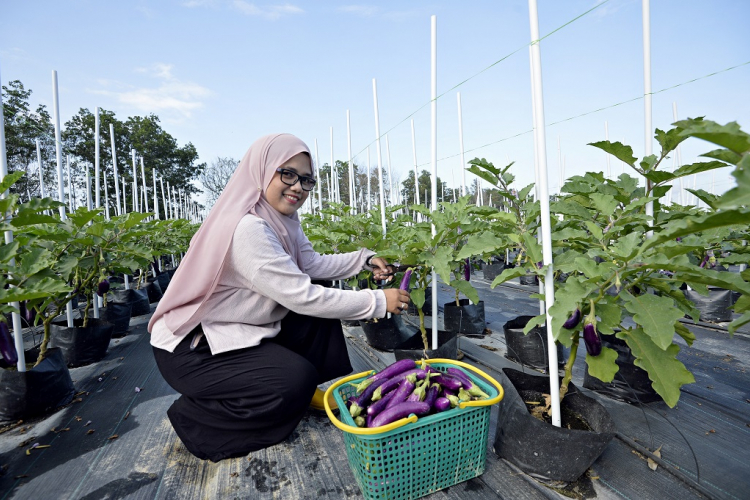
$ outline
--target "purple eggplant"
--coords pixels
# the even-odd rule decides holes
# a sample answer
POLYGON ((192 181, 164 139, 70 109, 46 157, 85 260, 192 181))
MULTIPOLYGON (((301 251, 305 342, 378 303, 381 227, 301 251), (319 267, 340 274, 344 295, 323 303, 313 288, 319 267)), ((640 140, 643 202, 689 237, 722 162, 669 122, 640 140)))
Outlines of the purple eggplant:
POLYGON ((108 292, 110 288, 110 284, 108 280, 104 279, 98 284, 96 293, 101 297, 102 296, 108 292))
POLYGON ((438 383, 446 389, 453 391, 458 391, 462 386, 461 380, 453 376, 446 374, 441 374, 436 376, 432 377, 432 381, 438 383))
POLYGON ((28 302, 25 301, 20 303, 20 314, 22 318, 23 318, 27 325, 32 325, 36 317, 36 310, 28 305, 28 302))
POLYGON ((404 372, 389 379, 383 384, 377 388, 373 394, 372 399, 373 401, 377 401, 386 394, 399 386, 404 379, 410 375, 415 375, 417 380, 424 380, 428 373, 424 370, 416 367, 415 369, 404 372))
POLYGON ((437 397, 433 405, 433 406, 437 412, 442 412, 451 409, 451 403, 447 397, 437 397))
POLYGON ((463 387, 471 396, 480 398, 481 399, 489 399, 489 395, 480 389, 470 378, 464 371, 458 368, 448 368, 447 371, 449 375, 452 375, 461 380, 463 387))
POLYGON ((581 313, 580 308, 577 308, 567 321, 562 326, 567 329, 572 329, 576 327, 580 321, 581 317, 581 313))
POLYGON ((468 258, 467 257, 464 266, 464 277, 466 281, 470 281, 471 275, 471 270, 470 259, 468 258))
POLYGON ((441 390, 441 386, 437 383, 432 383, 427 391, 426 395, 423 402, 430 404, 431 407, 434 407, 434 404, 441 390))
POLYGON ((412 268, 408 268, 405 272, 403 276, 402 280, 400 284, 400 290, 408 291, 409 290, 409 286, 412 273, 412 268))
POLYGON ((13 337, 10 333, 8 325, 4 321, 0 321, 0 354, 4 360, 9 365, 15 365, 18 361, 18 355, 15 346, 13 337))
POLYGON ((378 380, 369 385, 361 394, 350 398, 351 405, 349 409, 352 416, 355 417, 361 413, 370 402, 373 394, 378 387, 386 382, 388 380, 378 380))
POLYGON ((387 380, 392 377, 411 369, 415 368, 416 364, 414 360, 405 359, 396 362, 390 365, 379 372, 374 374, 357 384, 351 384, 357 388, 357 393, 360 393, 366 389, 372 383, 379 380, 387 380))
POLYGON ((415 388, 410 395, 405 399, 408 401, 424 401, 426 395, 427 389, 429 386, 429 379, 423 380, 417 383, 415 388))
POLYGON ((376 417, 371 420, 371 427, 379 427, 407 417, 412 414, 418 415, 418 416, 426 414, 430 411, 430 405, 424 402, 402 402, 384 410, 376 417))
POLYGON ((415 383, 407 377, 399 386, 395 391, 395 393, 390 400, 386 406, 386 410, 390 408, 406 401, 413 391, 415 387, 415 383))
POLYGON ((396 394, 396 390, 386 393, 382 398, 375 402, 369 405, 367 409, 367 414, 370 419, 376 416, 387 407, 388 403, 392 397, 396 394))
POLYGON ((597 356, 601 353, 602 347, 602 342, 599 334, 596 329, 595 324, 588 322, 584 323, 583 337, 587 352, 590 356, 597 356))

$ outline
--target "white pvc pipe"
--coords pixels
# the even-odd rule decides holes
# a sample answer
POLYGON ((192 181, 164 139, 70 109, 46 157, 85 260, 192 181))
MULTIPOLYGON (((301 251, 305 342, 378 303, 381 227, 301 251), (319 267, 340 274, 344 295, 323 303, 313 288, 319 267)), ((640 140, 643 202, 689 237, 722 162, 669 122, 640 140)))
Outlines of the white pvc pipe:
POLYGON ((107 220, 110 220, 110 213, 108 195, 108 189, 106 175, 106 170, 102 170, 102 178, 104 186, 104 191, 105 195, 104 200, 105 216, 107 220))
POLYGON ((71 176, 70 159, 70 155, 67 155, 66 160, 66 170, 68 189, 68 199, 69 209, 72 213, 77 207, 73 189, 72 188, 71 176))
POLYGON ((414 121, 415 120, 411 119, 411 126, 412 148, 413 155, 414 177, 415 201, 416 205, 420 204, 419 188, 418 179, 418 166, 416 150, 415 132, 414 121))
MULTIPOLYGON (((610 159, 610 154, 606 153, 605 155, 606 159, 607 171, 607 178, 611 178, 610 159)), ((605 141, 609 141, 608 127, 608 123, 606 120, 605 122, 605 141)))
POLYGON ((100 183, 100 120, 99 107, 95 107, 95 112, 95 162, 94 166, 95 172, 95 179, 94 196, 95 202, 94 206, 97 208, 101 207, 100 193, 101 188, 100 183))
MULTIPOLYGON (((432 210, 436 210, 437 206, 437 28, 436 15, 431 15, 431 83, 430 87, 431 97, 431 200, 432 210)), ((433 290, 431 307, 432 317, 432 350, 438 349, 438 306, 437 301, 438 293, 437 274, 433 266, 431 280, 433 290)), ((433 237, 436 235, 436 229, 433 222, 431 225, 431 233, 433 237)))
MULTIPOLYGON (((645 156, 651 155, 653 142, 652 137, 653 132, 652 123, 652 106, 651 83, 651 54, 650 31, 650 0, 642 0, 643 32, 644 77, 644 104, 645 126, 645 156)), ((653 217, 653 202, 651 201, 646 204, 646 213, 647 217, 653 217)), ((651 185, 651 180, 645 179, 646 189, 648 192, 651 185)), ((652 231, 647 231, 647 237, 653 235, 652 231)), ((649 226, 653 226, 653 221, 649 218, 649 226)))
POLYGON ((532 86, 534 98, 535 121, 537 125, 539 172, 540 200, 542 237, 543 263, 547 268, 545 279, 545 299, 547 328, 548 350, 548 363, 549 369, 552 418, 552 424, 557 427, 561 426, 557 351, 551 326, 550 308, 554 305, 554 291, 549 196, 547 177, 546 145, 542 75, 537 4, 536 0, 529 0, 530 24, 531 32, 533 73, 535 82, 532 86))
POLYGON ((126 181, 125 177, 122 177, 122 215, 124 215, 127 213, 126 198, 126 181))
MULTIPOLYGON (((14 345, 18 356, 16 367, 19 372, 26 372, 26 365, 20 313, 14 312, 11 315, 11 319, 13 330, 14 345)), ((2 99, 2 94, 0 91, 0 182, 8 175, 8 170, 6 146, 6 142, 4 130, 4 117, 2 99)), ((13 242, 13 235, 12 231, 5 231, 5 244, 9 244, 13 242)), ((20 303, 16 301, 10 304, 15 308, 20 310, 20 303)), ((7 195, 7 191, 0 194, 0 198, 4 199, 7 195)), ((15 266, 15 259, 10 259, 9 264, 15 266)), ((37 148, 39 143, 37 142, 37 148)))
POLYGON ((354 194, 355 187, 354 176, 354 172, 351 153, 351 137, 350 116, 350 112, 348 109, 346 113, 347 119, 347 140, 348 156, 349 178, 349 191, 350 206, 355 214, 356 210, 354 199, 355 199, 354 194))
POLYGON ((149 208, 147 192, 146 183, 145 170, 143 156, 140 157, 140 162, 142 178, 142 194, 141 198, 143 201, 143 205, 145 209, 145 212, 150 212, 149 208))
POLYGON ((132 167, 132 176, 133 180, 132 184, 133 206, 133 212, 139 212, 138 197, 137 181, 136 160, 136 153, 135 149, 131 149, 132 167))
MULTIPOLYGON (((56 155, 58 179, 58 199, 62 204, 59 209, 61 220, 67 220, 64 203, 64 190, 62 176, 62 148, 60 123, 59 104, 58 82, 56 70, 52 70, 53 97, 53 109, 55 132, 56 155)), ((66 306, 67 326, 72 328, 74 326, 73 319, 73 310, 72 301, 69 301, 66 306)))
MULTIPOLYGON (((536 119, 536 114, 535 89, 536 81, 534 71, 534 64, 531 45, 529 50, 531 78, 532 98, 532 122, 534 153, 534 165, 535 179, 539 179, 540 174, 539 165, 539 154, 540 144, 536 119)), ((545 304, 543 300, 539 300, 539 314, 545 314, 545 304)), ((540 186, 537 181, 535 184, 535 196, 538 201, 540 198, 540 186)), ((545 290, 544 282, 540 280, 538 287, 539 293, 543 295, 545 290)), ((542 235, 540 230, 537 234, 537 241, 542 244, 542 235)), ((558 146, 559 149, 559 141, 558 146)))
POLYGON ((86 201, 88 210, 93 210, 91 195, 91 185, 90 172, 88 166, 86 166, 85 178, 86 182, 86 201))
POLYGON ((39 139, 36 139, 36 146, 37 156, 39 168, 39 172, 40 194, 41 198, 46 198, 43 176, 43 170, 40 143, 39 139))
POLYGON ((370 153, 370 149, 368 145, 367 150, 367 207, 368 213, 371 209, 371 170, 370 153))
POLYGON ((114 177, 114 181, 116 200, 116 213, 119 217, 122 213, 120 202, 119 178, 117 165, 117 161, 114 128, 113 124, 110 123, 111 149, 113 168, 114 177))
POLYGON ((373 78, 374 113, 375 119, 376 148, 378 168, 379 192, 381 215, 382 229, 384 236, 386 233, 386 216, 384 195, 382 169, 382 157, 380 139, 379 114, 378 108, 377 89, 376 79, 373 78))
POLYGON ((461 191, 463 197, 466 193, 466 165, 464 153, 463 131, 462 122, 462 113, 461 96, 460 92, 457 92, 458 119, 459 131, 459 140, 460 154, 462 177, 462 182, 461 191))
POLYGON ((152 173, 153 183, 153 199, 155 215, 156 220, 160 219, 160 214, 158 202, 157 185, 157 171, 153 169, 152 173))
POLYGON ((385 137, 386 141, 386 149, 388 164, 389 189, 389 202, 393 207, 394 203, 393 182, 391 163, 391 159, 389 143, 388 135, 386 133, 385 137))
POLYGON ((320 215, 323 207, 322 202, 322 188, 323 180, 320 174, 320 169, 318 143, 316 138, 315 141, 315 163, 317 168, 316 177, 318 181, 317 183, 318 203, 318 209, 320 215))
MULTIPOLYGON (((684 195, 683 176, 679 178, 680 185, 679 200, 680 205, 685 205, 684 195)), ((674 166, 673 171, 681 166, 681 150, 679 144, 676 149, 676 154, 675 159, 676 163, 674 166)), ((673 102, 673 121, 677 123, 678 117, 676 102, 673 102)))
POLYGON ((330 163, 331 183, 333 191, 333 202, 339 202, 339 199, 337 195, 337 172, 335 168, 334 154, 333 133, 333 127, 330 127, 330 163))

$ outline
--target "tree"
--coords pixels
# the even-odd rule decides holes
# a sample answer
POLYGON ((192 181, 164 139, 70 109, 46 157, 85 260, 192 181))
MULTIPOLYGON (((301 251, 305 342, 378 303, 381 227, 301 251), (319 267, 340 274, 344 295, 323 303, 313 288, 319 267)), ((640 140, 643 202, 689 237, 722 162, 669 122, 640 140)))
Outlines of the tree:
POLYGON ((239 164, 238 160, 228 157, 226 158, 218 157, 201 173, 200 180, 206 191, 207 199, 209 205, 213 205, 216 201, 239 164))
MULTIPOLYGON (((429 206, 431 198, 431 176, 430 172, 426 170, 422 170, 418 178, 419 194, 419 200, 421 205, 429 206)), ((407 175, 406 179, 401 183, 403 188, 401 192, 404 204, 416 204, 416 198, 414 184, 414 178, 413 174, 407 175)), ((437 195, 438 202, 449 201, 453 201, 453 194, 438 175, 437 182, 437 186, 438 190, 437 195), (445 199, 443 199, 443 193, 445 193, 445 199)))
MULTIPOLYGON (((39 139, 43 166, 43 175, 45 186, 51 186, 54 178, 54 169, 51 165, 51 160, 55 158, 54 137, 54 131, 49 113, 44 105, 40 105, 33 112, 28 102, 33 90, 26 90, 21 81, 15 80, 2 87, 2 94, 4 125, 6 144, 6 152, 9 172, 22 171, 26 173, 10 190, 19 194, 22 200, 40 195, 39 178, 39 167, 32 169, 32 165, 37 163, 36 141, 39 139)), ((45 192, 49 196, 50 189, 45 192)))

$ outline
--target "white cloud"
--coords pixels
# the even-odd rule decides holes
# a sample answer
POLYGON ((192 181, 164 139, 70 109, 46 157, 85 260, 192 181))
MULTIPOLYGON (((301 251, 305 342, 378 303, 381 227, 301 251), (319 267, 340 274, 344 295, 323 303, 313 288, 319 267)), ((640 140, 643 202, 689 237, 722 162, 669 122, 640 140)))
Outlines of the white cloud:
POLYGON ((304 13, 304 10, 299 7, 290 4, 276 5, 263 8, 259 7, 253 3, 248 2, 244 0, 233 0, 232 4, 233 8, 246 15, 261 17, 273 20, 277 19, 284 15, 290 14, 294 15, 304 13))
POLYGON ((178 121, 191 118, 193 111, 203 107, 203 100, 213 94, 209 89, 193 82, 182 81, 174 77, 172 73, 173 66, 169 64, 157 63, 149 67, 136 68, 135 71, 158 80, 158 84, 154 86, 135 87, 112 81, 99 81, 105 88, 91 91, 94 93, 111 97, 120 103, 131 107, 140 112, 157 114, 161 115, 166 114, 166 118, 178 121))
POLYGON ((215 7, 217 3, 217 0, 187 0, 182 3, 182 6, 189 8, 204 7, 215 7))
POLYGON ((352 14, 363 17, 370 17, 377 13, 379 9, 375 6, 363 5, 347 5, 339 8, 339 11, 352 14))

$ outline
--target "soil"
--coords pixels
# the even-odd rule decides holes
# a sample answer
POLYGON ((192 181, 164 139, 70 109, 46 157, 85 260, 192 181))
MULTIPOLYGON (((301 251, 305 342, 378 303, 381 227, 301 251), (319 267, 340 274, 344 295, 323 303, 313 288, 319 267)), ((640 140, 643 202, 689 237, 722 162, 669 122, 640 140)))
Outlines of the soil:
MULTIPOLYGON (((539 409, 540 406, 544 407, 547 400, 549 400, 549 395, 540 392, 528 390, 524 390, 518 392, 525 403, 530 414, 547 423, 551 424, 551 417, 548 411, 541 412, 539 409)), ((567 407, 564 402, 561 405, 561 426, 568 429, 592 431, 593 430, 583 418, 580 414, 574 412, 567 407)))

